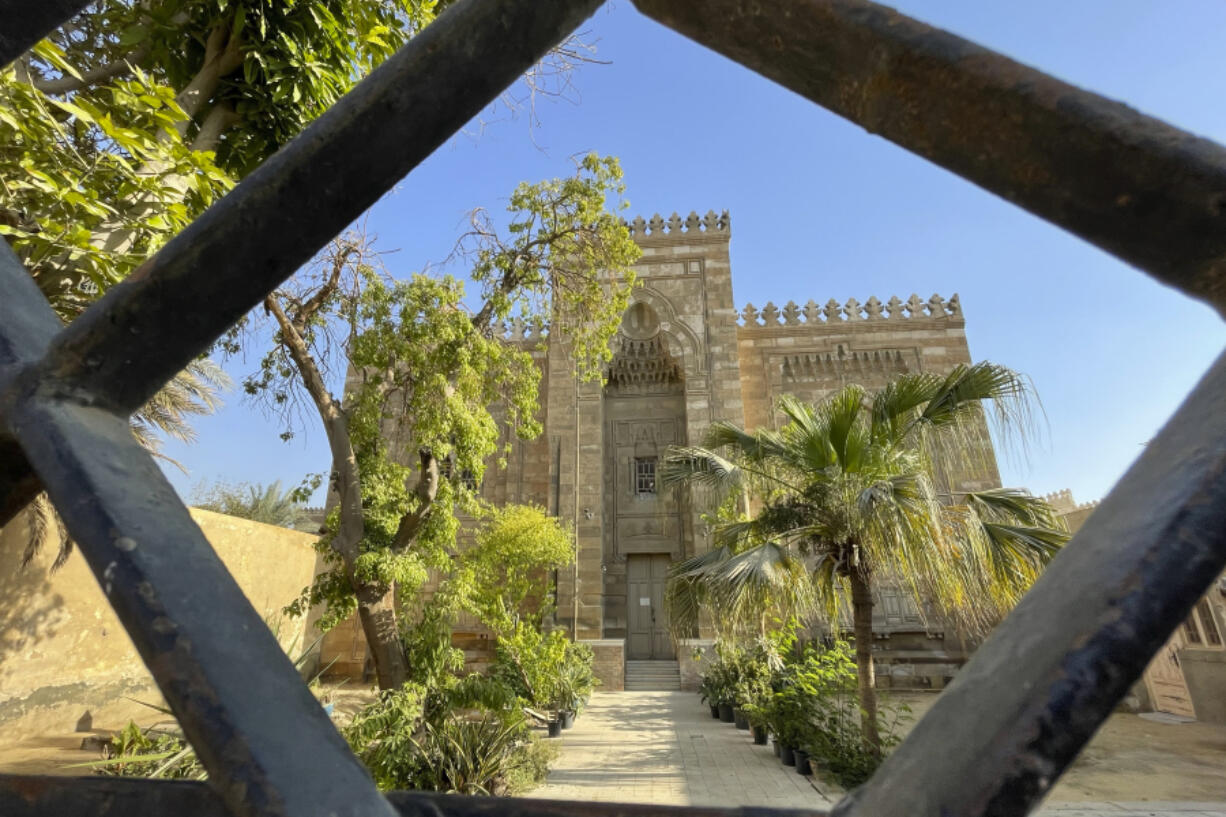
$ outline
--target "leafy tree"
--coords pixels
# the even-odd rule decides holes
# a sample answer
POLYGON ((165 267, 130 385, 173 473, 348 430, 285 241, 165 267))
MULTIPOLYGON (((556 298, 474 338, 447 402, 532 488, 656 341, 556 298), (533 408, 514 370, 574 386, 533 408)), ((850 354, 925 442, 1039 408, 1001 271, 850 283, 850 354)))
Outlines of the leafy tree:
MULTIPOLYGON (((454 556, 460 513, 478 516, 484 511, 476 490, 491 459, 497 464, 515 436, 529 439, 540 433, 538 394, 540 372, 527 349, 503 341, 499 327, 512 317, 549 325, 554 343, 566 343, 581 376, 594 377, 610 354, 608 345, 627 302, 638 250, 621 221, 608 207, 607 197, 623 192, 621 169, 616 158, 582 157, 573 177, 520 185, 510 197, 510 222, 503 235, 483 212, 475 213, 472 231, 461 239, 458 254, 470 263, 469 281, 476 288, 470 312, 463 282, 451 276, 419 274, 404 282, 382 276, 369 243, 354 235, 334 242, 316 263, 264 301, 274 323, 273 344, 245 389, 287 412, 309 403, 322 421, 332 454, 331 486, 340 498, 320 544, 329 566, 291 610, 300 612, 317 603, 326 603, 325 627, 358 610, 382 688, 397 688, 408 675, 392 591, 414 596, 425 583, 429 569, 446 569, 454 556), (345 404, 330 393, 325 378, 339 360, 351 365, 345 404)), ((240 333, 263 323, 258 311, 240 333)), ((241 348, 237 333, 227 342, 229 352, 241 348)))
POLYGON ((231 484, 219 482, 200 492, 193 504, 199 508, 276 526, 314 532, 317 528, 300 496, 299 489, 282 489, 280 480, 267 485, 245 483, 231 484))
POLYGON ((1025 380, 1012 370, 986 362, 954 368, 946 377, 927 373, 904 375, 874 394, 850 384, 813 407, 787 396, 779 404, 786 423, 781 429, 746 432, 727 422, 712 425, 702 447, 671 448, 661 476, 666 483, 688 482, 751 495, 758 504, 755 515, 719 525, 715 540, 723 549, 678 564, 668 587, 676 627, 691 628, 703 603, 726 615, 744 616, 765 598, 801 599, 811 595, 834 622, 851 603, 863 732, 871 747, 880 748, 872 650, 873 588, 883 582, 899 585, 922 606, 931 603, 966 627, 982 631, 994 624, 1022 595, 1067 538, 1049 504, 1020 490, 1000 489, 965 494, 954 504, 941 504, 933 484, 934 452, 939 451, 945 466, 974 465, 984 404, 993 407, 1004 429, 1024 429, 1029 392, 1025 380))
POLYGON ((58 312, 69 320, 103 290, 118 281, 247 173, 294 136, 357 81, 434 18, 440 4, 431 0, 314 0, 292 3, 242 0, 100 0, 0 73, 0 177, 5 179, 0 226, 58 312))
MULTIPOLYGON (((69 321, 104 290, 122 278, 276 150, 289 141, 363 77, 437 17, 451 0, 98 0, 0 73, 0 228, 60 315, 69 321)), ((591 48, 573 36, 527 73, 519 96, 503 96, 511 108, 533 107, 537 94, 565 95, 575 66, 592 61, 591 48)))
POLYGON ((464 606, 499 636, 508 633, 526 616, 539 628, 548 600, 544 598, 546 570, 565 567, 575 559, 575 544, 571 531, 536 506, 510 505, 493 510, 475 538, 475 543, 463 550, 460 560, 464 570, 471 576, 472 590, 464 606), (535 616, 527 609, 535 593, 535 616))

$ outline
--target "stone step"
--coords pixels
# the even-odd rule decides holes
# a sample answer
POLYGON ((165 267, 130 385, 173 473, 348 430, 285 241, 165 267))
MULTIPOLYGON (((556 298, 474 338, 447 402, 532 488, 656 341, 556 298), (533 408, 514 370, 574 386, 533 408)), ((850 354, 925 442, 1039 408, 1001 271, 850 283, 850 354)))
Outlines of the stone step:
POLYGON ((680 687, 680 675, 678 662, 665 660, 627 660, 625 665, 624 688, 628 691, 678 691, 680 687))

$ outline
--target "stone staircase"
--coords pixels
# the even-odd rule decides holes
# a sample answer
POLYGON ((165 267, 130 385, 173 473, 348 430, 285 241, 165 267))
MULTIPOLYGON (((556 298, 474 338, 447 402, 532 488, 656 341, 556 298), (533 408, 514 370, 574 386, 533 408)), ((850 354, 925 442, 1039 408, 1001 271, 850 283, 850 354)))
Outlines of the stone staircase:
POLYGON ((624 687, 626 691, 680 691, 680 677, 678 661, 673 660, 626 660, 625 667, 624 687))

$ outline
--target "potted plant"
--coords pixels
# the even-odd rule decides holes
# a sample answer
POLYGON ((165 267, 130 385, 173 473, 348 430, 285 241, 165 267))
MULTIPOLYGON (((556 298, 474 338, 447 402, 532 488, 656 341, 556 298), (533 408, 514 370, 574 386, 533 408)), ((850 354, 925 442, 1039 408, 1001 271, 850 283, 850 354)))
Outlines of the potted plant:
POLYGON ((701 701, 709 706, 712 718, 719 719, 719 705, 714 695, 713 689, 714 683, 708 678, 708 674, 704 673, 701 678, 698 690, 701 701))
POLYGON ((810 762, 810 757, 807 751, 800 748, 794 749, 795 765, 796 771, 802 775, 808 776, 812 774, 812 770, 810 762))

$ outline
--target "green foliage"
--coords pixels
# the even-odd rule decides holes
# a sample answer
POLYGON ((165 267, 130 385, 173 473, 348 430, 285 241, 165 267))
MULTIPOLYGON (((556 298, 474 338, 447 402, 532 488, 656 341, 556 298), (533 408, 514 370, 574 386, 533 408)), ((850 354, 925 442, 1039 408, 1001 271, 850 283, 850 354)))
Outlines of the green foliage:
MULTIPOLYGON (((0 177, 5 178, 0 205, 10 221, 0 228, 63 320, 70 321, 102 292, 129 274, 141 261, 189 223, 233 185, 235 179, 217 166, 212 151, 193 151, 175 130, 190 119, 175 101, 175 91, 145 72, 132 71, 132 78, 78 93, 66 100, 46 95, 19 77, 20 62, 0 69, 0 177), (108 237, 123 232, 127 238, 121 247, 107 247, 108 237)), ((46 40, 33 51, 37 61, 62 59, 58 47, 46 40)))
POLYGON ((592 672, 594 655, 589 645, 572 643, 561 629, 543 633, 526 621, 518 621, 509 632, 500 635, 496 647, 497 660, 490 675, 505 683, 529 706, 556 711, 566 710, 577 711, 585 704, 597 682, 592 672))
MULTIPOLYGON (((623 188, 617 159, 590 155, 581 160, 574 176, 519 186, 513 194, 505 237, 479 214, 459 253, 472 262, 469 284, 479 290, 481 307, 472 313, 465 303, 466 283, 451 276, 416 275, 405 281, 391 281, 377 270, 375 258, 360 237, 345 238, 278 295, 289 306, 318 302, 319 310, 295 328, 320 365, 328 362, 333 336, 352 370, 344 408, 346 428, 360 474, 363 534, 353 565, 333 545, 340 517, 331 518, 319 546, 329 566, 288 610, 300 614, 317 603, 327 605, 321 627, 343 620, 353 609, 357 587, 387 593, 395 586, 401 599, 418 596, 432 570, 459 578, 462 571, 497 571, 480 554, 457 569, 459 517, 480 518, 491 513, 478 494, 487 467, 501 466, 514 438, 531 439, 540 433, 538 393, 541 374, 528 348, 505 341, 495 327, 512 318, 551 324, 551 337, 569 336, 580 376, 597 375, 635 279, 630 266, 640 254, 609 199, 620 197, 623 188), (441 474, 432 492, 423 490, 423 477, 433 465, 441 474)), ((454 593, 495 628, 508 626, 507 617, 531 584, 533 570, 569 562, 562 531, 537 510, 503 511, 484 532, 477 551, 510 554, 525 545, 530 550, 502 567, 510 571, 502 594, 454 593)), ((294 406, 303 375, 281 332, 244 389, 283 411, 294 406)), ((224 343, 228 352, 240 349, 239 329, 224 343)), ((487 588, 490 575, 470 577, 487 588)))
POLYGON ((144 730, 131 720, 120 732, 114 735, 106 749, 107 759, 85 763, 71 764, 65 768, 89 768, 99 775, 151 778, 204 780, 208 777, 191 748, 179 733, 166 732, 154 726, 144 730))
POLYGON ((877 732, 879 736, 879 746, 873 746, 864 736, 854 688, 849 683, 841 688, 813 713, 814 728, 796 745, 805 750, 819 767, 830 774, 844 788, 849 790, 867 781, 881 764, 885 755, 901 741, 900 728, 909 719, 910 708, 905 704, 886 699, 880 702, 877 714, 877 732))
POLYGON ((259 163, 292 138, 358 80, 434 18, 440 4, 429 0, 311 0, 293 3, 221 0, 107 0, 95 3, 0 73, 0 178, 6 179, 0 204, 1 228, 62 317, 69 320, 100 292, 117 282, 259 163))
POLYGON ((306 507, 296 499, 296 489, 282 490, 280 480, 266 486, 258 484, 218 482, 207 488, 199 491, 193 502, 195 507, 271 525, 306 531, 315 531, 319 526, 312 521, 306 507))
POLYGON ((921 607, 931 603, 966 630, 982 632, 994 624, 1021 597, 1067 537, 1046 502, 1017 490, 1001 489, 968 494, 960 503, 942 503, 935 486, 939 469, 974 469, 990 449, 982 428, 983 405, 993 407, 1002 427, 1027 427, 1026 379, 1003 366, 982 363, 956 367, 946 376, 919 374, 900 376, 875 394, 850 385, 813 406, 785 396, 779 406, 786 422, 781 428, 750 433, 725 423, 712 425, 704 448, 672 448, 661 473, 665 482, 691 481, 733 494, 750 493, 760 501, 754 517, 722 523, 715 533, 721 551, 679 564, 670 591, 679 627, 690 626, 701 604, 713 606, 721 615, 751 626, 764 608, 804 614, 819 609, 834 623, 846 612, 852 571, 866 581, 892 583, 909 592, 921 607))
POLYGON ((527 739, 510 758, 505 772, 506 794, 513 796, 527 794, 542 784, 546 779, 551 763, 556 760, 560 752, 560 747, 556 742, 552 743, 541 739, 536 734, 529 734, 527 739))
POLYGON ((574 539, 570 528, 537 506, 508 505, 493 510, 478 532, 474 544, 463 551, 460 570, 468 570, 473 589, 467 599, 466 608, 498 635, 509 632, 524 613, 530 597, 535 595, 538 604, 536 614, 529 619, 533 625, 540 627, 542 615, 546 612, 545 599, 547 571, 571 564, 575 557, 574 539))
POLYGON ((538 747, 522 714, 513 706, 515 697, 498 682, 475 675, 437 689, 413 683, 398 690, 379 692, 379 698, 359 712, 343 735, 383 790, 409 789, 476 794, 504 794, 516 787, 529 787, 543 779, 550 753, 538 747))

